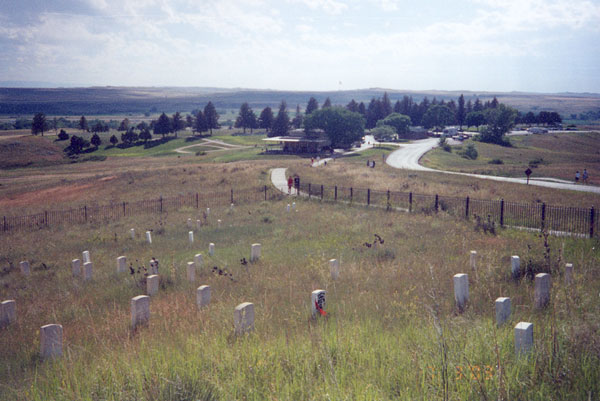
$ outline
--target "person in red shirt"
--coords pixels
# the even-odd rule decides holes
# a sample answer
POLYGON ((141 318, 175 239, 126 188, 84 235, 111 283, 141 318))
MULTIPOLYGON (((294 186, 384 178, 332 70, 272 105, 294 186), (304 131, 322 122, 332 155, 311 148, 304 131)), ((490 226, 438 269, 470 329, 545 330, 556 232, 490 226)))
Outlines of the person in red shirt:
POLYGON ((287 181, 288 189, 288 194, 291 194, 291 190, 293 183, 293 178, 290 176, 287 181))

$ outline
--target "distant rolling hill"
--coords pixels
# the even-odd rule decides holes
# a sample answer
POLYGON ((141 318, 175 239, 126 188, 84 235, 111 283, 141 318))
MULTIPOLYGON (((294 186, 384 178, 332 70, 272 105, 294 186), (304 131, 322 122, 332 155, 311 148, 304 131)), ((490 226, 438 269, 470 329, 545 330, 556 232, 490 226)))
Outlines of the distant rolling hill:
POLYGON ((497 92, 445 91, 414 91, 374 88, 357 90, 313 92, 309 91, 281 91, 273 90, 208 88, 202 87, 97 87, 75 88, 22 88, 6 87, 0 89, 0 115, 30 115, 40 111, 50 115, 86 115, 166 112, 171 113, 176 111, 189 112, 194 109, 203 108, 208 101, 212 101, 218 109, 237 109, 244 102, 248 102, 256 111, 268 106, 275 107, 284 99, 292 111, 298 104, 303 108, 312 95, 322 104, 328 96, 333 104, 344 105, 353 99, 367 103, 374 97, 381 97, 386 91, 393 103, 405 95, 412 96, 414 100, 420 102, 423 97, 451 100, 456 100, 462 92, 466 100, 480 98, 483 102, 497 96, 499 101, 512 106, 523 112, 544 110, 557 112, 564 116, 592 110, 600 110, 600 94, 582 93, 571 93, 549 94, 513 92, 505 93, 497 92))

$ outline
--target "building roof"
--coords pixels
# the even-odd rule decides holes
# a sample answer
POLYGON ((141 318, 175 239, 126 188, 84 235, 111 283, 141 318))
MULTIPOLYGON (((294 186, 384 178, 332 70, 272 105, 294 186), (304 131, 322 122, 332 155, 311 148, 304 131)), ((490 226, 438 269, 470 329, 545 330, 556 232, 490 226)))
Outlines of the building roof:
POLYGON ((277 137, 264 138, 261 140, 266 141, 277 142, 300 143, 300 142, 307 143, 327 143, 330 141, 327 139, 311 139, 304 137, 293 137, 283 136, 279 136, 277 137))

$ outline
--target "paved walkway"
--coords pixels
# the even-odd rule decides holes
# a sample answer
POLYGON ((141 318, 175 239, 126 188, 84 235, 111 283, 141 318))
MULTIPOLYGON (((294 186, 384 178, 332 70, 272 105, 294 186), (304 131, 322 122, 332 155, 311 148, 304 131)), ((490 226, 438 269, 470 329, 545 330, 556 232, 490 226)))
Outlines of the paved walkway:
POLYGON ((213 150, 208 150, 205 152, 211 152, 227 150, 236 149, 240 149, 249 148, 252 146, 246 146, 230 144, 224 142, 219 140, 214 140, 205 138, 200 142, 190 145, 180 147, 174 150, 175 152, 183 154, 191 154, 196 152, 188 151, 187 149, 200 146, 211 147, 216 148, 213 150))
MULTIPOLYGON (((271 179, 272 183, 277 189, 283 193, 287 193, 288 191, 286 172, 287 168, 275 168, 271 170, 271 179)), ((297 195, 297 190, 292 187, 291 195, 297 195)))

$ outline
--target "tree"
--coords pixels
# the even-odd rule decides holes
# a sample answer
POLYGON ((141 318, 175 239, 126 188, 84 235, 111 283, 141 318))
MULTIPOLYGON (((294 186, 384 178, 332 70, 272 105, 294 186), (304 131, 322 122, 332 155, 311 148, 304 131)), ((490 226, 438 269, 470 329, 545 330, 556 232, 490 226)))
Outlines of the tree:
POLYGON ((296 113, 296 114, 294 118, 291 123, 291 124, 295 129, 299 129, 302 127, 303 121, 303 116, 300 110, 300 106, 298 105, 297 104, 296 113))
POLYGON ((43 113, 36 113, 33 119, 32 125, 31 127, 31 131, 33 135, 37 135, 40 132, 43 137, 44 131, 48 130, 48 126, 45 114, 43 113))
POLYGON ((499 104, 496 108, 490 108, 485 111, 485 114, 487 125, 481 134, 480 139, 483 142, 491 143, 506 146, 510 146, 510 142, 504 139, 504 135, 513 127, 517 111, 503 104, 499 104))
POLYGON ((393 127, 388 125, 380 124, 382 120, 380 120, 377 127, 372 130, 371 132, 375 139, 379 141, 394 141, 398 139, 398 135, 393 127))
POLYGON ((333 147, 349 147, 354 142, 359 140, 364 134, 365 121, 361 114, 350 111, 342 107, 331 107, 315 111, 306 117, 304 124, 307 132, 316 129, 323 129, 326 134, 331 141, 333 147))
POLYGON ((537 121, 535 114, 531 111, 530 111, 524 115, 522 119, 522 123, 527 124, 530 126, 533 124, 535 124, 537 121))
POLYGON ((112 135, 109 140, 112 145, 115 146, 118 142, 118 137, 117 139, 116 135, 112 135))
POLYGON ((364 117, 366 117, 366 107, 363 101, 362 103, 362 100, 358 107, 358 113, 362 115, 364 117))
POLYGON ((69 138, 69 136, 64 129, 61 129, 58 135, 58 140, 62 141, 63 140, 68 140, 69 138))
POLYGON ((143 129, 142 129, 139 135, 139 139, 143 140, 146 144, 147 141, 152 139, 152 135, 149 129, 150 128, 145 128, 143 129))
POLYGON ((483 106, 479 98, 476 98, 476 100, 474 104, 473 109, 474 112, 483 111, 483 106))
POLYGON ((138 137, 133 128, 130 128, 129 130, 121 135, 121 140, 123 143, 127 145, 132 144, 137 141, 138 137))
POLYGON ((204 116, 203 112, 199 109, 195 115, 193 128, 193 132, 197 132, 200 133, 208 131, 208 125, 204 116))
POLYGON ((382 112, 383 118, 384 118, 391 114, 393 111, 392 105, 388 95, 385 91, 384 94, 381 103, 382 101, 382 112))
POLYGON ((478 127, 485 124, 486 122, 486 118, 483 112, 479 111, 480 112, 471 112, 466 115, 465 120, 465 124, 469 127, 478 127))
POLYGON ((308 115, 312 113, 314 111, 319 109, 319 105, 317 100, 313 97, 311 97, 308 102, 305 112, 306 115, 308 115))
POLYGON ((258 120, 258 124, 259 128, 265 129, 268 134, 273 125, 274 120, 274 116, 271 108, 267 106, 262 111, 260 115, 258 120))
POLYGON ((139 129, 137 130, 142 131, 146 129, 149 129, 149 126, 147 122, 143 121, 136 125, 136 129, 139 129))
POLYGON ((86 132, 89 130, 88 123, 85 117, 86 116, 81 116, 80 120, 79 121, 79 128, 82 132, 86 132))
POLYGON ((177 132, 184 129, 185 127, 185 122, 181 116, 181 112, 176 112, 176 113, 172 115, 171 124, 172 133, 173 132, 175 133, 175 137, 177 137, 177 132))
POLYGON ((406 136, 410 131, 410 127, 411 123, 410 117, 397 113, 393 113, 383 119, 377 122, 377 127, 385 126, 389 126, 393 128, 398 136, 402 138, 406 136))
POLYGON ((458 100, 458 108, 456 114, 456 118, 461 130, 462 130, 462 126, 464 123, 466 117, 465 102, 463 94, 461 94, 458 100))
POLYGON ((358 104, 353 98, 348 104, 346 107, 349 111, 354 112, 358 112, 358 104))
POLYGON ((366 114, 366 128, 370 129, 375 127, 377 122, 381 119, 385 118, 384 114, 383 105, 380 99, 372 98, 367 109, 366 114))
POLYGON ((70 145, 66 150, 67 150, 74 154, 80 154, 83 149, 88 147, 89 146, 89 142, 83 138, 75 135, 74 134, 71 138, 70 145))
POLYGON ((212 135, 212 130, 214 129, 218 129, 219 125, 218 121, 219 119, 219 115, 216 110, 213 104, 209 101, 207 105, 205 106, 204 111, 204 116, 206 120, 207 126, 207 127, 210 131, 210 135, 212 135))
POLYGON ((94 133, 92 137, 91 136, 91 141, 90 141, 93 146, 97 149, 101 144, 102 143, 101 139, 97 133, 94 133))
POLYGON ((437 129, 442 130, 448 125, 452 123, 454 116, 450 109, 446 106, 437 104, 438 105, 432 105, 427 111, 423 117, 422 123, 425 128, 430 128, 434 127, 437 129))
POLYGON ((255 124, 256 120, 256 116, 252 110, 249 106, 247 102, 243 102, 241 106, 238 116, 236 119, 234 126, 238 128, 242 127, 245 134, 247 128, 253 128, 253 123, 255 124))
POLYGON ((160 135, 164 138, 167 134, 171 132, 171 126, 170 121, 168 116, 163 112, 155 123, 154 126, 154 134, 160 135))
POLYGON ((496 96, 494 96, 492 102, 491 100, 490 107, 493 108, 497 108, 499 104, 498 100, 497 100, 496 96))
POLYGON ((126 118, 122 120, 117 130, 120 131, 128 131, 129 127, 129 122, 128 118, 126 118))
POLYGON ((329 97, 328 96, 322 106, 322 108, 327 108, 332 107, 332 105, 331 101, 329 97))
POLYGON ((286 110, 286 104, 283 100, 280 105, 278 113, 273 123, 271 134, 270 136, 287 136, 289 131, 289 117, 286 110))

